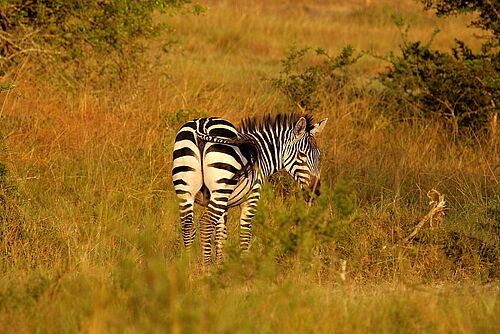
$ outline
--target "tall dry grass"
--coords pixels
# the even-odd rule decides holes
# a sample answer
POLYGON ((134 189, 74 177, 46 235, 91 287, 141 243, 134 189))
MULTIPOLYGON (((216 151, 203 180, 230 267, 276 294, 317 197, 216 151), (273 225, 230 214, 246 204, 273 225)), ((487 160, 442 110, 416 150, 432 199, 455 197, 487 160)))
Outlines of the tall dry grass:
MULTIPOLYGON (((346 43, 381 54, 397 49, 400 34, 391 22, 390 13, 399 13, 412 23, 410 38, 426 39, 436 25, 443 29, 434 42, 440 48, 448 48, 456 35, 478 47, 465 17, 438 19, 411 1, 373 1, 368 9, 359 1, 206 1, 209 11, 201 17, 179 16, 170 19, 180 42, 166 55, 157 58, 151 53, 152 71, 131 75, 130 80, 119 84, 94 76, 64 86, 57 72, 49 79, 37 77, 29 61, 12 74, 17 88, 2 96, 2 131, 6 148, 2 156, 18 189, 14 200, 15 219, 1 220, 0 332, 329 332, 382 332, 485 333, 498 331, 498 145, 451 141, 440 124, 429 121, 398 122, 376 108, 377 94, 348 99, 345 94, 330 96, 314 116, 330 118, 321 142, 325 199, 309 209, 299 200, 286 198, 288 189, 266 189, 255 227, 255 240, 250 258, 241 261, 237 253, 237 213, 231 213, 226 265, 204 274, 195 252, 190 260, 182 257, 176 203, 169 177, 172 143, 176 129, 183 121, 203 115, 218 115, 235 122, 246 116, 289 111, 289 106, 267 79, 276 75, 290 44, 321 46, 335 53, 346 43), (428 209, 426 193, 432 187, 445 194, 450 208, 442 225, 425 227, 414 242, 402 243, 428 209), (328 238, 313 231, 327 228, 334 223, 328 238), (290 246, 290 235, 299 240, 290 246)), ((365 57, 351 70, 355 78, 369 78, 387 66, 379 60, 365 57)))

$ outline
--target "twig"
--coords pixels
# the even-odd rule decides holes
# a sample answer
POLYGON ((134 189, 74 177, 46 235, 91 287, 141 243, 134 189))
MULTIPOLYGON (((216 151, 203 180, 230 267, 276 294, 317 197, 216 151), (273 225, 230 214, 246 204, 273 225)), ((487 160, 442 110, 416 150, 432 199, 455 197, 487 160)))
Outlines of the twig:
POLYGON ((415 228, 411 234, 406 237, 403 241, 407 242, 413 238, 419 231, 424 225, 428 221, 431 227, 433 219, 440 219, 444 216, 444 212, 447 210, 446 203, 444 199, 444 195, 440 194, 437 190, 431 189, 427 194, 427 196, 430 200, 429 204, 431 208, 427 215, 422 218, 415 228), (431 195, 435 195, 437 198, 435 201, 431 195))
POLYGON ((300 111, 300 112, 305 113, 306 111, 306 109, 299 104, 301 103, 295 102, 295 104, 296 104, 300 111))
POLYGON ((340 278, 344 283, 346 280, 346 269, 347 261, 345 260, 341 260, 341 267, 340 278))
POLYGON ((25 53, 36 53, 55 54, 59 54, 59 52, 51 51, 52 50, 36 49, 24 49, 14 53, 7 57, 2 57, 8 60, 12 59, 12 58, 16 57, 25 53))
POLYGON ((500 15, 499 13, 496 9, 494 5, 492 4, 490 0, 486 0, 486 3, 490 6, 492 10, 496 15, 497 19, 500 19, 500 15))
POLYGON ((15 48, 20 49, 22 48, 20 47, 11 39, 9 35, 3 32, 0 32, 0 39, 6 42, 15 48))

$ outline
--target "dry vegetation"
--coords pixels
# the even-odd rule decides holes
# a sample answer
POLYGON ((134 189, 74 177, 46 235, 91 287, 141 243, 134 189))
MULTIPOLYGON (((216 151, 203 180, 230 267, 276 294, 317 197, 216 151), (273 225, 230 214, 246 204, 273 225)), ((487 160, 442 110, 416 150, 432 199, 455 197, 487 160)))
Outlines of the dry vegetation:
MULTIPOLYGON (((292 44, 324 47, 334 54, 346 44, 381 54, 398 49, 400 34, 389 18, 392 11, 408 19, 412 26, 409 38, 426 40, 436 25, 443 31, 435 38, 435 45, 447 49, 457 35, 474 47, 480 47, 464 17, 439 19, 411 1, 373 0, 370 8, 363 7, 363 1, 255 1, 204 1, 209 9, 203 16, 177 16, 170 18, 179 41, 169 53, 158 58, 152 52, 150 71, 135 74, 118 85, 94 75, 75 82, 54 72, 50 79, 38 77, 28 59, 9 76, 17 87, 1 95, 2 160, 6 162, 10 179, 18 189, 11 195, 0 194, 0 332, 173 332, 231 332, 364 333, 368 332, 491 333, 499 331, 498 248, 500 204, 497 141, 453 142, 439 123, 428 121, 398 122, 376 108, 377 94, 353 98, 343 94, 326 97, 314 116, 330 118, 322 140, 324 196, 309 209, 300 199, 289 199, 288 187, 267 188, 255 224, 255 239, 248 260, 237 257, 237 213, 230 215, 230 237, 226 264, 204 274, 196 254, 188 260, 182 256, 176 204, 169 177, 174 131, 183 121, 203 115, 218 115, 237 123, 242 117, 290 110, 285 99, 266 80, 278 74, 281 61, 292 44), (449 209, 443 221, 424 226, 411 241, 403 241, 429 209, 426 194, 432 187, 445 194, 449 209)), ((385 68, 383 61, 366 56, 351 69, 353 77, 363 81, 385 68)))

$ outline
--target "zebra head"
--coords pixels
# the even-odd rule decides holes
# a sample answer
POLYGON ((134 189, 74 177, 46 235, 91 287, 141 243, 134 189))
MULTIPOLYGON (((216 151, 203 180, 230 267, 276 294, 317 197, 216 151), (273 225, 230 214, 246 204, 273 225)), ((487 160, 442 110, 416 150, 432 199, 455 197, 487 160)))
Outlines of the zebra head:
POLYGON ((283 165, 286 171, 304 188, 308 189, 315 194, 319 196, 320 176, 319 167, 320 151, 316 139, 324 128, 328 119, 325 119, 311 126, 308 126, 309 121, 304 117, 300 117, 294 125, 292 130, 288 132, 283 149, 283 165))

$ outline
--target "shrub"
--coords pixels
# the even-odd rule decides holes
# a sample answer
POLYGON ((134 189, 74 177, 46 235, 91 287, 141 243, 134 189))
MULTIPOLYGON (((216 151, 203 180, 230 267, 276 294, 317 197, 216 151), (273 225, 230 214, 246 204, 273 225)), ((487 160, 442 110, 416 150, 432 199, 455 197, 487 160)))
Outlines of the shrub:
MULTIPOLYGON (((403 42, 400 47, 402 55, 396 55, 392 52, 385 58, 390 64, 386 72, 380 74, 378 78, 387 89, 386 93, 390 98, 386 98, 386 106, 390 109, 395 108, 401 117, 414 117, 435 118, 447 121, 454 136, 472 132, 477 134, 491 124, 490 131, 494 134, 496 129, 497 107, 500 96, 498 78, 498 72, 500 68, 500 53, 493 51, 491 42, 483 46, 481 53, 476 54, 462 41, 456 40, 456 47, 452 48, 451 53, 438 51, 431 48, 433 37, 438 33, 437 29, 427 42, 417 41, 413 42, 408 40, 408 27, 401 18, 393 17, 395 24, 401 29, 403 42)), ((457 11, 460 6, 456 7, 447 1, 423 1, 429 6, 435 6, 441 15, 448 15, 457 11)), ((476 21, 476 25, 496 31, 493 24, 476 21)))
POLYGON ((363 54, 355 54, 355 50, 350 46, 345 46, 339 54, 340 55, 334 57, 329 55, 327 51, 321 48, 316 48, 314 51, 316 56, 315 61, 319 64, 306 65, 306 57, 311 51, 311 47, 306 47, 299 49, 292 47, 285 59, 281 61, 282 67, 278 78, 272 78, 271 81, 274 87, 286 96, 291 105, 309 111, 317 109, 320 104, 320 96, 338 91, 343 87, 347 81, 346 70, 347 66, 356 63, 363 54))
MULTIPOLYGON (((146 46, 144 41, 156 36, 168 27, 164 24, 153 21, 153 15, 157 10, 161 13, 173 13, 185 7, 192 2, 188 0, 125 0, 107 1, 87 0, 83 1, 69 0, 0 0, 0 25, 2 29, 0 41, 0 57, 6 60, 0 67, 0 71, 4 71, 14 64, 25 55, 34 54, 66 61, 77 59, 82 60, 86 55, 96 52, 101 55, 114 55, 113 61, 118 68, 123 65, 123 57, 141 55, 146 46)), ((197 13, 201 11, 203 7, 196 5, 191 7, 191 11, 197 13)))
POLYGON ((309 205, 300 196, 277 197, 271 186, 264 187, 262 200, 259 205, 254 224, 256 228, 253 256, 262 257, 272 257, 275 262, 280 264, 292 263, 295 258, 302 258, 304 263, 311 264, 318 260, 320 266, 334 263, 338 265, 346 237, 350 229, 349 225, 354 211, 355 194, 345 182, 339 181, 333 191, 322 189, 322 194, 314 202, 309 205), (276 200, 286 199, 286 202, 276 205, 276 200))
POLYGON ((493 0, 423 0, 418 0, 424 4, 426 9, 434 9, 438 16, 446 16, 469 12, 475 12, 478 14, 476 19, 470 23, 471 25, 492 33, 486 46, 490 47, 499 46, 500 38, 500 2, 493 0))
POLYGON ((450 54, 431 49, 432 39, 425 44, 419 41, 410 43, 405 37, 401 47, 402 55, 390 54, 387 58, 391 65, 385 73, 380 74, 379 78, 388 90, 388 94, 392 97, 389 101, 401 112, 403 117, 412 116, 422 117, 439 118, 449 122, 451 130, 456 135, 470 129, 475 132, 485 128, 497 111, 500 94, 498 83, 498 72, 500 68, 500 59, 499 54, 474 54, 462 41, 457 41, 457 47, 453 48, 450 54))

